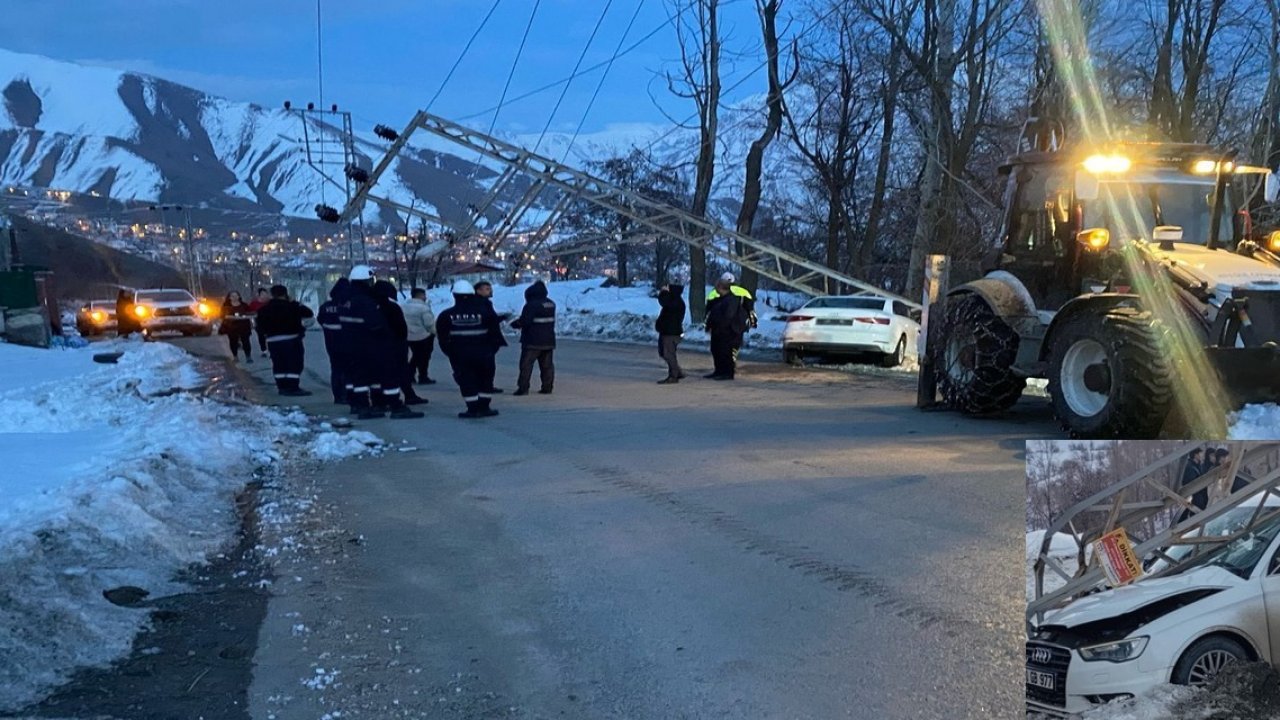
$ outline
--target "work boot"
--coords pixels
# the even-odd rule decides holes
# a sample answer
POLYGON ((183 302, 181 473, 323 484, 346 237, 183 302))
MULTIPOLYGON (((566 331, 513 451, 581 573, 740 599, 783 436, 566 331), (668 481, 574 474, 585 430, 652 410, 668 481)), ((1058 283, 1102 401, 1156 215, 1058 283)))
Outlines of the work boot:
POLYGON ((477 410, 480 414, 481 417, 490 417, 499 415, 499 411, 490 407, 491 399, 481 397, 477 404, 478 405, 477 410))
POLYGON ((552 394, 554 388, 546 387, 539 390, 538 393, 539 394, 547 395, 552 394))
POLYGON ((663 385, 668 384, 677 384, 679 380, 678 376, 674 378, 670 376, 662 380, 658 381, 657 380, 657 384, 663 385))
POLYGON ((468 419, 485 417, 479 411, 479 401, 468 401, 466 404, 468 410, 458 413, 458 417, 461 418, 468 419))
POLYGON ((281 396, 292 397, 300 397, 313 395, 311 392, 303 389, 290 387, 292 388, 280 389, 279 393, 281 396))
POLYGON ((390 418, 395 419, 412 419, 426 417, 423 412, 412 410, 403 403, 399 402, 398 398, 389 404, 390 418))
POLYGON ((527 396, 529 393, 529 389, 525 388, 521 388, 516 390, 513 394, 513 396, 527 396))
POLYGON ((428 399, 416 395, 416 394, 405 398, 404 403, 406 405, 423 405, 429 403, 428 399))

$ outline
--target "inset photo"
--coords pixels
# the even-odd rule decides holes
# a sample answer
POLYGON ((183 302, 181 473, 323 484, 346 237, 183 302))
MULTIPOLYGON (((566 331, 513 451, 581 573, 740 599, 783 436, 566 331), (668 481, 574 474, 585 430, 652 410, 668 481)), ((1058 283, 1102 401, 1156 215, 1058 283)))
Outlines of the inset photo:
POLYGON ((1280 522, 1280 442, 1114 441, 1032 441, 1027 443, 1026 624, 1026 704, 1028 717, 1102 720, 1280 718, 1280 522))

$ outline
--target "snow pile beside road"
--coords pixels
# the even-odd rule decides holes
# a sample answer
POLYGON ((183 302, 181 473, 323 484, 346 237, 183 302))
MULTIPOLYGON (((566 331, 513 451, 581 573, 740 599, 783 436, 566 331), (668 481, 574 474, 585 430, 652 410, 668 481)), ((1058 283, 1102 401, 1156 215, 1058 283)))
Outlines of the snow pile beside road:
POLYGON ((318 434, 308 443, 307 452, 312 458, 322 461, 333 461, 362 456, 381 454, 385 447, 384 441, 376 435, 366 431, 341 432, 337 431, 325 431, 318 434))
POLYGON ((1239 412, 1231 413, 1228 419, 1228 439, 1239 440, 1272 440, 1280 438, 1280 405, 1272 403, 1246 405, 1239 412))
POLYGON ((1132 699, 1113 702, 1086 712, 1079 716, 1083 720, 1208 720, 1217 716, 1204 714, 1199 712, 1185 712, 1185 706, 1189 699, 1199 694, 1197 690, 1186 686, 1162 685, 1132 699))
POLYGON ((156 596, 178 591, 170 579, 176 571, 219 551, 239 527, 233 501, 257 467, 280 459, 272 444, 280 436, 301 431, 298 418, 251 406, 224 404, 184 390, 206 384, 191 357, 174 347, 158 343, 122 342, 95 345, 93 350, 40 350, 0 344, 0 453, 0 656, 0 712, 19 708, 64 679, 76 666, 104 664, 128 652, 136 632, 149 619, 146 609, 117 607, 104 599, 102 591, 125 585, 140 586, 156 596), (93 353, 105 350, 124 350, 117 365, 94 364, 93 353))
POLYGON ((1204 688, 1195 688, 1167 684, 1156 687, 1132 699, 1113 702, 1082 714, 1080 720, 1280 720, 1280 674, 1266 662, 1247 662, 1227 666, 1204 688))

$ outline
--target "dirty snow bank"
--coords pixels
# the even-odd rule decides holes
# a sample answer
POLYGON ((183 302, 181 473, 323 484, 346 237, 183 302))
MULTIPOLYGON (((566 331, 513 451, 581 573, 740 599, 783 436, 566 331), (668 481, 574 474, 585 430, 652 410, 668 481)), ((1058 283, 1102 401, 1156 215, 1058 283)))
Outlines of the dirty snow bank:
POLYGON ((205 559, 232 538, 238 524, 233 501, 257 467, 281 460, 275 441, 310 434, 305 415, 213 400, 190 390, 208 384, 190 355, 168 344, 123 341, 77 350, 40 350, 0 344, 0 457, 0 712, 21 708, 64 679, 78 666, 104 664, 129 652, 134 635, 149 618, 146 609, 116 607, 103 597, 102 591, 124 585, 140 586, 157 596, 180 590, 171 580, 177 570, 205 559), (124 350, 117 365, 94 364, 95 351, 124 350))
POLYGON ((1228 439, 1239 440, 1272 440, 1280 438, 1280 405, 1272 403, 1246 405, 1240 411, 1230 414, 1228 418, 1228 439))
POLYGON ((1280 674, 1266 662, 1251 663, 1241 663, 1224 668, 1210 684, 1203 688, 1168 685, 1161 685, 1133 699, 1113 702, 1080 715, 1081 720, 1280 720, 1280 674))

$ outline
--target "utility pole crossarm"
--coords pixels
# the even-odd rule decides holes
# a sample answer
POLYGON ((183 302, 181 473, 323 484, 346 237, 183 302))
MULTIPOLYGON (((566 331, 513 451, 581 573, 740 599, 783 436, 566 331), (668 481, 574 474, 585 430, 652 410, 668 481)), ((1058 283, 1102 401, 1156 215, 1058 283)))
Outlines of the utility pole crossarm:
POLYGON ((415 129, 424 130, 531 176, 534 180, 560 189, 567 195, 611 210, 659 233, 742 266, 783 285, 811 295, 840 293, 853 288, 900 301, 913 308, 921 307, 917 303, 803 257, 721 226, 714 222, 616 186, 606 181, 493 137, 420 110, 404 132, 393 142, 386 155, 342 214, 343 219, 353 216, 368 194, 368 190, 403 147, 407 136, 415 129), (743 255, 735 254, 732 249, 735 243, 744 248, 743 255), (728 242, 716 243, 718 237, 728 242))

